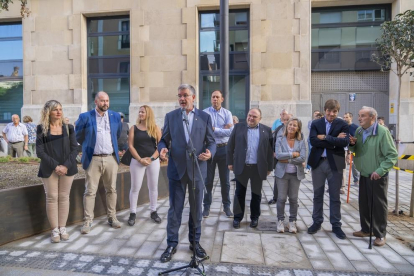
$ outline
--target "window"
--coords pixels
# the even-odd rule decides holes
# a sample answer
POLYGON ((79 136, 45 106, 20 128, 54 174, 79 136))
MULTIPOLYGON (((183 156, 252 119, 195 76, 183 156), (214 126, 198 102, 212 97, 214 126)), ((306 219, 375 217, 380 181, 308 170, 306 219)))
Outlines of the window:
POLYGON ((130 89, 130 32, 129 34, 130 22, 128 16, 119 17, 92 18, 88 20, 88 105, 90 109, 95 108, 94 100, 95 96, 99 91, 103 91, 107 92, 110 98, 110 109, 119 112, 123 112, 126 116, 125 121, 128 121, 129 115, 130 89))
POLYGON ((381 33, 380 26, 385 20, 390 20, 391 12, 391 5, 374 5, 372 6, 355 6, 345 7, 317 8, 312 10, 312 55, 311 59, 313 71, 352 70, 380 70, 380 67, 374 62, 370 61, 370 58, 373 53, 377 53, 376 44, 376 39, 380 37, 381 33))
POLYGON ((22 38, 22 23, 9 23, 7 24, 0 24, 0 122, 11 122, 11 115, 16 114, 20 115, 23 102, 23 61, 22 38))
MULTIPOLYGON (((249 74, 250 70, 249 61, 249 10, 230 10, 229 15, 229 83, 230 105, 229 110, 242 121, 245 120, 249 106, 249 74)), ((200 90, 200 108, 204 109, 211 105, 211 93, 215 90, 220 90, 220 14, 215 10, 210 12, 203 12, 199 14, 199 38, 200 90)))

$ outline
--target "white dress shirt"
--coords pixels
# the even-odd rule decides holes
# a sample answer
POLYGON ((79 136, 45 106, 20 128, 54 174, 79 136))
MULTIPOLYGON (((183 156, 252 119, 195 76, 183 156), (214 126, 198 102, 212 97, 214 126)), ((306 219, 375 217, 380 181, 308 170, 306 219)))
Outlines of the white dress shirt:
POLYGON ((24 142, 24 136, 26 136, 29 134, 25 125, 19 122, 19 123, 16 127, 12 121, 11 123, 7 124, 7 126, 3 129, 3 133, 5 133, 8 141, 11 143, 24 142))
POLYGON ((96 142, 93 155, 94 154, 111 154, 114 152, 112 142, 110 124, 108 113, 109 112, 104 112, 103 116, 101 116, 96 110, 96 121, 97 127, 96 142))

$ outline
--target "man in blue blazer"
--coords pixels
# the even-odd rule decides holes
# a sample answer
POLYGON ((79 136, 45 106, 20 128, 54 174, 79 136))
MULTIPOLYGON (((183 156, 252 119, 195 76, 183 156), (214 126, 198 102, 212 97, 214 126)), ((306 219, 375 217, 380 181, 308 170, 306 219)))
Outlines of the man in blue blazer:
POLYGON ((349 126, 345 121, 337 117, 340 109, 340 103, 336 100, 331 99, 326 102, 324 108, 326 117, 312 121, 309 138, 312 148, 308 159, 308 163, 312 168, 312 179, 314 192, 313 209, 313 223, 308 229, 308 234, 313 234, 320 230, 324 215, 323 212, 325 181, 328 181, 330 200, 330 222, 332 225, 332 231, 339 239, 345 239, 346 235, 341 228, 341 212, 340 191, 342 182, 343 172, 345 168, 345 153, 344 148, 349 144, 349 126))
POLYGON ((86 234, 90 232, 91 227, 94 216, 95 198, 101 176, 106 192, 106 198, 108 222, 112 228, 120 228, 121 224, 116 217, 116 204, 117 200, 116 187, 116 183, 119 160, 118 151, 118 140, 121 134, 122 126, 120 115, 116 112, 109 110, 109 95, 102 91, 96 94, 95 101, 96 108, 94 110, 80 114, 75 126, 77 142, 82 145, 82 166, 86 174, 86 184, 83 203, 84 203, 84 223, 81 229, 81 234, 86 234))
POLYGON ((196 254, 199 258, 204 258, 207 256, 206 252, 199 243, 201 234, 202 205, 204 188, 202 180, 206 178, 207 170, 207 161, 212 159, 216 151, 216 146, 213 134, 211 118, 208 114, 194 107, 195 94, 195 90, 193 86, 186 84, 181 84, 178 89, 178 101, 181 108, 175 110, 168 113, 165 118, 162 137, 158 145, 161 160, 167 160, 167 151, 169 154, 169 159, 167 173, 169 180, 169 199, 170 207, 168 213, 167 236, 167 248, 161 256, 161 262, 167 262, 171 260, 172 256, 175 252, 179 239, 179 232, 184 204, 187 185, 189 188, 190 215, 189 222, 189 232, 190 250, 195 250, 196 254), (196 153, 201 171, 201 176, 196 168, 194 173, 195 177, 194 182, 192 177, 193 173, 193 163, 188 151, 190 146, 189 137, 191 137, 196 153), (189 123, 190 135, 185 125, 184 117, 189 123), (194 249, 192 243, 195 238, 196 244, 194 249), (195 237, 193 235, 193 227, 196 231, 195 237), (193 191, 195 191, 195 203, 193 197, 193 191), (192 189, 194 183, 195 189, 192 189))

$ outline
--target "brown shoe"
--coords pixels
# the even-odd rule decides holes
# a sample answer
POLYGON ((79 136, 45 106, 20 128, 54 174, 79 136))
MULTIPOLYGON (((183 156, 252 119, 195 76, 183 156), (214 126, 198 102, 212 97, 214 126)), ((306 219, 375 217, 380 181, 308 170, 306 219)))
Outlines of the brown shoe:
POLYGON ((366 233, 361 230, 362 231, 353 232, 353 236, 358 237, 369 237, 369 233, 366 233))
POLYGON ((384 238, 379 238, 377 237, 374 241, 374 246, 381 246, 385 245, 386 240, 385 236, 384 238))

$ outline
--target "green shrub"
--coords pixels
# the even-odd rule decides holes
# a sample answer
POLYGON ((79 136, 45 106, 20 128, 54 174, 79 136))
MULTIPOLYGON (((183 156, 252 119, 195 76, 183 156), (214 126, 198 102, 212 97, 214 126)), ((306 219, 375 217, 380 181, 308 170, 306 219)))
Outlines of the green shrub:
POLYGON ((19 157, 21 158, 17 158, 17 160, 18 162, 27 163, 31 160, 30 159, 29 157, 19 157))
POLYGON ((0 157, 0 163, 8 163, 10 161, 8 157, 6 156, 2 156, 4 157, 0 157))

